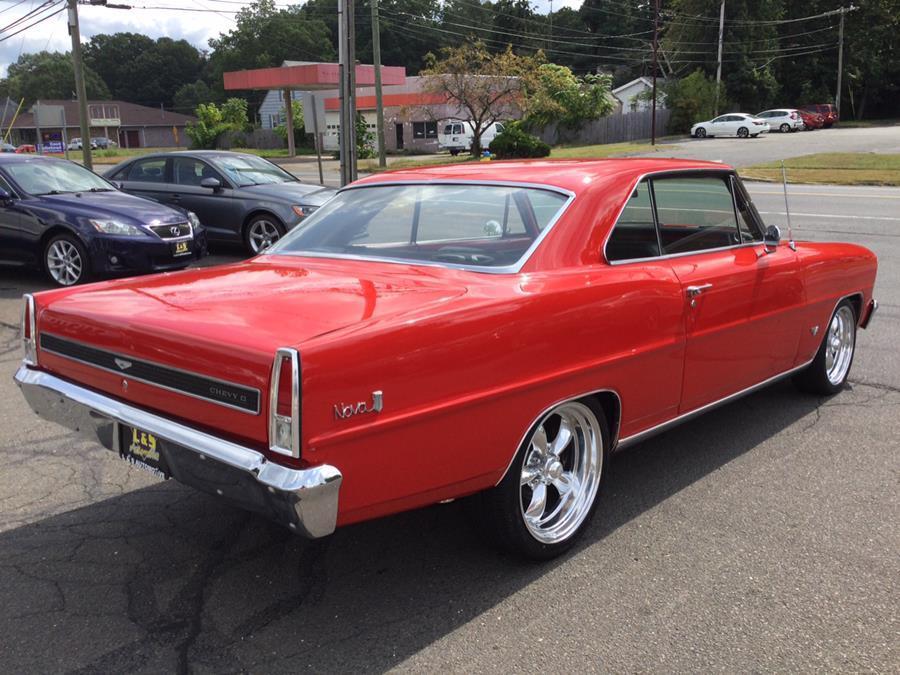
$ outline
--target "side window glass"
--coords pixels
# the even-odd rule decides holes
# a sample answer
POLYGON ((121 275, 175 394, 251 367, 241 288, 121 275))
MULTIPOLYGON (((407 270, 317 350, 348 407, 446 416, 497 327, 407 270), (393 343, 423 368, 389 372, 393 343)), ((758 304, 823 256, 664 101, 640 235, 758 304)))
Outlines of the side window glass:
POLYGON ((618 261, 654 257, 660 254, 656 228, 654 223, 648 182, 644 179, 637 186, 629 198, 616 223, 606 246, 606 255, 609 261, 618 261))
POLYGON ((215 178, 224 184, 225 183, 218 173, 203 161, 191 158, 180 157, 176 157, 173 161, 174 182, 181 185, 199 186, 204 179, 209 178, 215 178))
POLYGON ((11 195, 14 195, 15 193, 7 181, 4 176, 0 176, 0 188, 1 188, 11 195))
POLYGON ((166 158, 158 158, 138 161, 133 163, 128 171, 127 175, 124 179, 130 181, 147 182, 162 183, 166 181, 165 170, 166 158))
POLYGON ((665 254, 692 252, 731 246, 740 241, 732 197, 729 187, 730 177, 698 177, 694 178, 665 178, 653 180, 653 189, 662 244, 665 254))
POLYGON ((732 183, 734 191, 738 214, 738 225, 742 242, 759 242, 763 241, 764 237, 763 229, 761 225, 762 221, 759 214, 740 181, 737 177, 732 177, 732 183))

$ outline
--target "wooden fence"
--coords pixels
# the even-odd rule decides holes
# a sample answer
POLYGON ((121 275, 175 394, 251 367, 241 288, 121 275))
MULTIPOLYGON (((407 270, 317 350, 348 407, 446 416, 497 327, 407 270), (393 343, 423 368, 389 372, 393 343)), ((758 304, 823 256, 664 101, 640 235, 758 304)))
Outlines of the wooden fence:
MULTIPOLYGON (((561 129, 555 124, 548 125, 537 134, 542 140, 551 145, 567 144, 584 145, 615 143, 647 139, 651 138, 651 110, 622 114, 618 113, 586 123, 577 129, 561 129)), ((669 109, 658 109, 656 113, 656 137, 665 135, 670 114, 669 109)))

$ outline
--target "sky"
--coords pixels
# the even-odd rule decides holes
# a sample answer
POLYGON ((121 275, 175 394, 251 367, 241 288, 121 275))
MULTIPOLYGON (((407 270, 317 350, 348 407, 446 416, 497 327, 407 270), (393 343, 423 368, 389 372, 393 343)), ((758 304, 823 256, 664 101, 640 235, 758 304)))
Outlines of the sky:
MULTIPOLYGON (((208 40, 230 30, 234 23, 234 12, 241 6, 234 0, 187 0, 178 4, 172 0, 110 0, 124 4, 214 9, 222 12, 194 12, 159 9, 142 9, 120 10, 97 6, 79 5, 79 14, 82 42, 99 33, 131 32, 144 34, 154 39, 165 36, 175 39, 184 39, 200 49, 208 49, 208 40)), ((44 51, 70 51, 71 41, 67 31, 66 12, 61 12, 52 18, 0 42, 0 77, 5 76, 8 65, 16 61, 20 54, 44 51)), ((4 27, 41 4, 43 0, 0 0, 0 27, 4 27)), ((554 11, 566 6, 578 8, 582 0, 553 0, 554 11)), ((533 4, 537 12, 546 13, 550 5, 549 0, 537 0, 533 4)), ((18 30, 21 26, 9 30, 18 30)))

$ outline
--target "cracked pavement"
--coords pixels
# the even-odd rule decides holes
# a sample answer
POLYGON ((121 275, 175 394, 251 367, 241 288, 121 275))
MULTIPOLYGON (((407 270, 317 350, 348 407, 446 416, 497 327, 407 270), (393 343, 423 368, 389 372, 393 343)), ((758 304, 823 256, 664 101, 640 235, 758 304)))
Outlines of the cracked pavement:
MULTIPOLYGON (((39 275, 1 270, 0 275, 0 660, 5 672, 93 672, 500 671, 895 671, 900 665, 900 551, 898 467, 900 428, 900 244, 900 190, 797 187, 791 211, 830 214, 835 218, 794 217, 797 237, 866 243, 879 254, 878 313, 870 330, 860 334, 851 387, 829 400, 801 395, 788 383, 777 384, 637 446, 614 459, 597 517, 575 552, 547 565, 526 564, 497 553, 477 537, 457 502, 345 528, 326 540, 309 541, 171 481, 161 482, 32 414, 10 379, 20 359, 18 328, 21 293, 46 287, 39 275)), ((777 212, 781 198, 774 185, 752 185, 751 190, 762 212, 777 212)))

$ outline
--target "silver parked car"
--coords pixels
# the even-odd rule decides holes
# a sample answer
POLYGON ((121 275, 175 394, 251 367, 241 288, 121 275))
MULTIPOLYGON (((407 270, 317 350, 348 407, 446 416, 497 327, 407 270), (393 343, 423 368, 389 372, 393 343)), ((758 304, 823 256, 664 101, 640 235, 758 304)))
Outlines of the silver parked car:
POLYGON ((697 123, 691 127, 691 135, 698 138, 710 136, 736 136, 741 138, 756 137, 771 130, 769 124, 763 119, 744 113, 732 113, 719 116, 711 120, 697 123))
POLYGON ((763 111, 756 115, 756 117, 765 120, 769 125, 772 130, 778 129, 781 133, 786 133, 794 131, 799 131, 804 129, 804 124, 798 109, 788 109, 782 108, 763 111))

